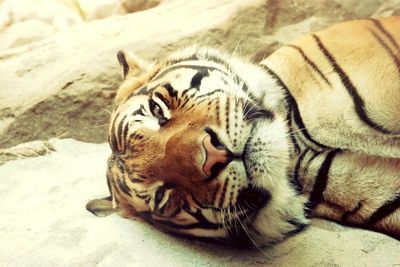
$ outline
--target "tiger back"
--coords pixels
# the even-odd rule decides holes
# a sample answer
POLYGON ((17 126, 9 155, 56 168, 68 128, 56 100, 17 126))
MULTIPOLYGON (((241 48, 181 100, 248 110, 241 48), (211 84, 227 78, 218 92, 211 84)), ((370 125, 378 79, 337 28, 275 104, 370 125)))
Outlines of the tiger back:
POLYGON ((400 230, 400 180, 400 93, 400 17, 373 19, 340 23, 325 30, 308 35, 276 52, 262 62, 263 67, 278 80, 288 93, 293 109, 292 117, 288 118, 291 130, 300 133, 293 137, 299 146, 299 155, 294 167, 295 182, 311 200, 309 207, 314 209, 313 214, 345 223, 389 232, 398 237, 400 230))

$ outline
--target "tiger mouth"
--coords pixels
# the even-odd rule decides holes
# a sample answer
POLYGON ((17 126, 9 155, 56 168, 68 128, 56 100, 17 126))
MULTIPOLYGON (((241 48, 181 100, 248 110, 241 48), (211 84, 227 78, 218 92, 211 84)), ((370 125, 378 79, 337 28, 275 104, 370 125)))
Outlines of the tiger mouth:
POLYGON ((271 197, 270 193, 266 190, 258 188, 253 187, 255 186, 250 185, 249 186, 242 190, 239 194, 236 201, 236 205, 256 213, 261 209, 266 206, 271 197))
POLYGON ((271 196, 269 192, 263 188, 255 187, 253 182, 255 178, 251 170, 251 166, 255 163, 250 159, 252 153, 250 148, 253 142, 254 131, 256 130, 257 122, 263 119, 260 118, 255 122, 253 124, 249 136, 245 144, 243 151, 241 155, 241 160, 243 164, 246 173, 246 177, 248 181, 248 186, 242 190, 239 194, 237 198, 237 204, 243 207, 248 208, 253 211, 257 212, 267 204, 271 196))
POLYGON ((248 186, 240 192, 236 201, 238 205, 256 212, 265 206, 271 197, 269 192, 262 188, 255 187, 253 183, 254 179, 253 174, 251 173, 249 165, 253 164, 249 159, 249 152, 245 149, 242 155, 242 160, 243 164, 246 174, 248 182, 248 186))

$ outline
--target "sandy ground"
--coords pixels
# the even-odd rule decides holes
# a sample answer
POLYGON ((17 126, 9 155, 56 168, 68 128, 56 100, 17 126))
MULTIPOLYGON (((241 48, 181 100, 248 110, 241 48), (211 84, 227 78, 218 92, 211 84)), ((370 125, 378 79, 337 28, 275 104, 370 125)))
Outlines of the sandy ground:
POLYGON ((50 140, 55 150, 48 155, 10 161, 0 166, 0 261, 2 266, 235 266, 395 266, 400 265, 400 242, 384 235, 364 230, 347 228, 330 222, 316 220, 308 230, 275 247, 256 251, 239 250, 227 247, 173 237, 158 231, 151 226, 139 220, 135 221, 124 219, 116 215, 100 218, 94 216, 85 210, 85 204, 90 199, 105 196, 107 192, 104 172, 106 159, 110 151, 107 144, 94 144, 84 143, 70 139, 60 140, 50 140))

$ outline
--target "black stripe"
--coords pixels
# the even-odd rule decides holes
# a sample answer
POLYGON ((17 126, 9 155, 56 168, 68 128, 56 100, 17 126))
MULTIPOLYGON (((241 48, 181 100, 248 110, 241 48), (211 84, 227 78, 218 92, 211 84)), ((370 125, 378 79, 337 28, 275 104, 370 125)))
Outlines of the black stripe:
POLYGON ((378 222, 388 216, 396 210, 400 208, 400 194, 393 199, 388 201, 376 210, 365 223, 368 224, 374 224, 378 222))
POLYGON ((182 98, 183 97, 190 91, 192 90, 196 90, 196 88, 189 87, 188 89, 183 90, 180 97, 182 98))
POLYGON ((199 60, 197 56, 198 55, 192 55, 190 56, 185 58, 171 59, 167 60, 166 63, 172 65, 180 62, 187 61, 194 61, 199 60))
MULTIPOLYGON (((218 224, 210 223, 203 223, 184 224, 177 224, 173 222, 164 220, 160 220, 150 219, 155 222, 166 227, 180 230, 202 229, 211 230, 216 230, 222 228, 222 225, 218 224)), ((142 215, 143 216, 141 212, 140 215, 142 215)))
POLYGON ((121 120, 118 126, 117 133, 117 138, 119 150, 117 151, 122 152, 123 150, 123 146, 122 141, 123 143, 122 137, 123 139, 123 132, 122 134, 123 129, 123 125, 125 118, 126 120, 127 115, 125 115, 121 120))
POLYGON ((126 123, 123 131, 123 136, 124 146, 123 153, 127 152, 126 151, 128 140, 127 141, 127 136, 129 128, 129 123, 126 123))
POLYGON ((286 237, 290 237, 300 232, 305 229, 308 225, 298 221, 295 219, 290 219, 286 221, 295 227, 295 229, 290 231, 286 233, 285 234, 286 237))
POLYGON ((304 166, 304 171, 307 172, 310 165, 312 161, 322 153, 323 152, 317 151, 313 151, 314 155, 310 157, 310 158, 307 162, 305 168, 304 166))
POLYGON ((124 166, 125 162, 119 157, 115 157, 115 164, 121 173, 125 173, 126 172, 125 168, 125 164, 124 166))
POLYGON ((383 40, 383 39, 378 36, 374 31, 370 30, 369 30, 372 35, 374 36, 377 41, 386 51, 392 59, 394 64, 396 65, 398 73, 400 74, 400 62, 397 55, 393 53, 386 43, 383 40))
POLYGON ((212 209, 211 205, 210 207, 203 204, 203 203, 196 199, 196 198, 192 193, 191 196, 192 199, 198 207, 204 209, 208 208, 212 209))
POLYGON ((144 106, 141 104, 139 109, 133 112, 132 115, 133 116, 139 115, 143 116, 145 115, 144 112, 144 106))
POLYGON ((216 105, 216 111, 215 111, 217 118, 217 125, 220 126, 221 126, 222 123, 220 113, 220 98, 218 98, 215 107, 216 105))
POLYGON ((395 39, 383 26, 380 21, 372 18, 368 19, 371 20, 374 24, 389 40, 392 44, 392 45, 396 47, 399 52, 400 52, 400 48, 395 39))
POLYGON ((117 178, 117 183, 120 190, 126 194, 132 197, 131 192, 130 188, 126 185, 125 179, 125 175, 123 175, 117 178))
POLYGON ((167 91, 170 97, 178 98, 177 97, 178 92, 172 87, 170 83, 165 83, 167 84, 163 84, 162 87, 164 87, 167 91))
POLYGON ((225 59, 216 55, 211 55, 207 54, 206 56, 206 60, 211 61, 218 64, 223 65, 227 70, 231 70, 231 65, 226 62, 225 59))
POLYGON ((365 108, 365 102, 358 93, 355 87, 348 76, 343 70, 337 63, 335 59, 322 43, 319 37, 314 34, 312 35, 323 55, 327 58, 335 72, 337 73, 343 85, 346 89, 350 95, 352 97, 356 112, 358 116, 365 124, 378 131, 382 133, 388 134, 392 133, 390 131, 382 126, 377 124, 370 119, 366 113, 365 108))
POLYGON ((230 136, 230 105, 231 103, 230 98, 226 98, 226 103, 227 101, 226 105, 225 116, 226 116, 225 120, 226 124, 226 127, 225 127, 227 135, 230 136))
POLYGON ((190 87, 199 90, 201 85, 202 79, 205 77, 209 76, 209 74, 208 70, 201 70, 195 74, 192 78, 190 83, 190 87))
POLYGON ((170 106, 170 102, 159 92, 155 92, 155 94, 168 108, 172 108, 170 106))
POLYGON ((348 217, 357 213, 358 213, 363 206, 363 202, 361 200, 352 210, 346 211, 342 214, 341 219, 342 222, 346 222, 348 219, 348 217))
POLYGON ((111 143, 110 144, 113 152, 118 152, 118 143, 116 139, 115 128, 115 123, 118 118, 120 114, 119 112, 114 118, 114 119, 111 123, 112 127, 111 128, 110 139, 111 143))
MULTIPOLYGON (((112 177, 111 179, 111 171, 109 170, 107 172, 106 174, 107 186, 110 193, 111 197, 113 197, 113 193, 111 181, 112 177)), ((110 166, 108 166, 108 169, 111 169, 110 168, 110 166)))
MULTIPOLYGON (((207 73, 206 76, 210 75, 209 71, 217 71, 225 75, 225 76, 232 77, 233 75, 233 79, 236 84, 243 82, 242 89, 246 92, 248 91, 248 87, 246 83, 235 73, 231 72, 229 73, 223 70, 216 67, 209 66, 189 65, 183 64, 181 65, 174 65, 166 69, 155 77, 154 80, 160 79, 169 73, 177 69, 185 69, 183 68, 193 69, 198 71, 204 74, 207 73)), ((207 59, 218 63, 224 65, 228 70, 232 70, 231 69, 227 62, 220 60, 222 61, 213 61, 214 57, 209 57, 211 58, 207 58, 207 59)), ((254 100, 254 97, 250 92, 248 96, 254 100)))
POLYGON ((144 180, 136 178, 133 178, 129 180, 133 183, 143 183, 144 181, 144 180))
POLYGON ((143 86, 143 87, 139 89, 132 93, 133 94, 148 94, 149 90, 147 87, 148 86, 143 86))
POLYGON ((156 190, 154 200, 155 209, 159 211, 157 212, 162 215, 163 214, 164 214, 165 209, 166 205, 165 205, 160 209, 159 210, 159 205, 163 199, 165 195, 166 188, 163 184, 163 186, 161 186, 156 190))
POLYGON ((216 93, 221 92, 225 92, 221 89, 217 89, 213 91, 202 95, 197 96, 196 99, 197 100, 201 98, 209 97, 210 96, 216 93))
POLYGON ((291 180, 291 184, 293 185, 295 189, 298 194, 302 193, 302 186, 299 180, 299 174, 301 166, 301 164, 306 154, 309 150, 305 149, 300 155, 297 160, 293 175, 291 180))
MULTIPOLYGON (((144 191, 137 190, 134 188, 130 188, 132 192, 133 191, 135 194, 135 196, 143 200, 146 200, 150 198, 150 196, 146 193, 148 192, 144 191)), ((146 202, 147 204, 147 201, 146 202)))
POLYGON ((289 133, 288 134, 292 143, 294 147, 295 152, 300 152, 300 148, 294 136, 294 134, 292 126, 292 109, 289 105, 288 107, 287 120, 288 123, 287 124, 289 129, 289 133))
POLYGON ((323 198, 323 192, 324 192, 327 185, 329 171, 333 160, 337 153, 338 154, 341 150, 339 149, 335 149, 329 152, 328 152, 326 156, 324 161, 318 171, 314 184, 313 188, 310 194, 310 196, 308 202, 306 206, 310 211, 314 208, 320 203, 322 202, 323 198))
POLYGON ((284 89, 285 92, 288 105, 291 109, 293 113, 294 120, 296 124, 300 131, 306 139, 315 145, 321 148, 328 149, 329 147, 322 144, 313 139, 311 136, 308 132, 302 120, 297 103, 287 87, 278 75, 265 65, 260 65, 269 75, 273 76, 280 87, 284 89))
POLYGON ((145 212, 139 212, 139 215, 148 220, 151 222, 170 228, 175 229, 186 230, 197 229, 216 230, 222 228, 222 225, 220 224, 211 223, 203 217, 196 218, 196 214, 188 213, 194 217, 199 220, 202 220, 197 223, 187 224, 178 224, 171 221, 165 220, 160 220, 153 218, 152 213, 148 211, 145 212))
POLYGON ((190 101, 193 96, 194 95, 189 95, 191 96, 187 96, 184 98, 184 102, 179 105, 179 108, 182 109, 186 106, 186 104, 190 101))
POLYGON ((301 55, 307 64, 310 65, 313 70, 317 72, 322 79, 330 86, 332 86, 328 79, 325 76, 313 61, 305 55, 304 51, 299 47, 294 45, 288 45, 288 47, 291 47, 298 51, 301 55))

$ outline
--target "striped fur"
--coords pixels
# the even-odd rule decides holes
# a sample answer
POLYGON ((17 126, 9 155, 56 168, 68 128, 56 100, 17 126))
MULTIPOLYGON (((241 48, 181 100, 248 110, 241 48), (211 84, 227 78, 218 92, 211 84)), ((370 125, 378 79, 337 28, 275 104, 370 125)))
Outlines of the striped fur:
POLYGON ((140 216, 162 230, 177 234, 257 246, 276 243, 304 229, 308 223, 307 217, 323 217, 342 223, 377 230, 400 239, 400 17, 340 23, 320 32, 312 33, 276 51, 258 66, 208 48, 192 48, 178 51, 157 64, 150 66, 143 66, 121 51, 118 55, 125 79, 117 94, 118 105, 111 119, 109 141, 113 153, 109 160, 107 179, 112 198, 91 201, 86 208, 99 215, 117 211, 127 217, 140 216), (229 151, 230 162, 224 165, 216 164, 211 169, 211 175, 206 175, 202 168, 208 159, 203 140, 208 136, 215 147, 229 151))

